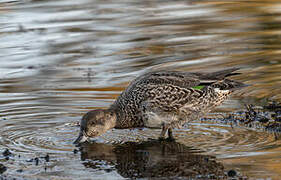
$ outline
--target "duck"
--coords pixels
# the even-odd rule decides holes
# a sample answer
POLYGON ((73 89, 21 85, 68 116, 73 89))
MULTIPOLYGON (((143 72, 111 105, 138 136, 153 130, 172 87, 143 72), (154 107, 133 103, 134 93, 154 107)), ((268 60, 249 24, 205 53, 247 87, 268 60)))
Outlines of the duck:
POLYGON ((78 137, 73 144, 79 144, 87 141, 91 138, 99 136, 111 129, 154 128, 162 128, 159 138, 161 140, 175 140, 172 132, 174 128, 181 128, 184 124, 198 119, 219 105, 233 93, 234 91, 246 86, 244 83, 228 78, 240 73, 235 72, 240 69, 236 67, 212 72, 196 72, 174 71, 168 71, 162 70, 149 72, 142 75, 133 80, 108 109, 97 109, 87 112, 80 121, 80 131, 78 137))

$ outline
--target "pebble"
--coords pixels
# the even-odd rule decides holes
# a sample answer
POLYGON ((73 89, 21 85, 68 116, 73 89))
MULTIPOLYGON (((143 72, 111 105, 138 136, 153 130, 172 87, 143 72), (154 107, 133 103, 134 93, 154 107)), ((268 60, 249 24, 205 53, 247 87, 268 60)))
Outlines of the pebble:
POLYGON ((23 171, 23 169, 20 169, 16 170, 16 172, 22 173, 23 171))
POLYGON ((4 173, 7 169, 7 167, 0 163, 0 174, 4 173))
POLYGON ((227 173, 228 177, 235 177, 237 174, 238 173, 234 170, 229 170, 227 173))
POLYGON ((35 165, 38 166, 39 164, 39 158, 37 157, 33 160, 35 160, 35 165))
POLYGON ((12 153, 8 150, 10 149, 5 149, 3 153, 2 152, 3 156, 5 156, 6 157, 12 155, 12 153))
POLYGON ((48 154, 44 157, 44 158, 46 162, 49 162, 50 158, 48 154))
POLYGON ((77 154, 78 152, 77 148, 76 150, 75 148, 73 151, 74 154, 77 154))

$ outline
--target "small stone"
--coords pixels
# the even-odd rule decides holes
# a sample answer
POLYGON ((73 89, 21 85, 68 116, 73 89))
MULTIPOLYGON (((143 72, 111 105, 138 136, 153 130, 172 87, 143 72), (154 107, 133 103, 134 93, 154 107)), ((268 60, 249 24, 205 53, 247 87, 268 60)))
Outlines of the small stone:
POLYGON ((31 65, 26 67, 28 68, 26 69, 34 69, 36 67, 31 65))
POLYGON ((108 173, 112 171, 111 169, 104 169, 104 171, 108 173))
POLYGON ((227 173, 228 177, 235 177, 237 174, 238 173, 234 170, 229 170, 227 173))
POLYGON ((49 157, 48 153, 44 158, 46 162, 49 162, 50 157, 49 157))
POLYGON ((78 152, 77 148, 76 150, 75 148, 73 151, 74 154, 77 154, 78 152))
POLYGON ((7 167, 0 163, 0 174, 4 173, 7 169, 7 167))
POLYGON ((3 153, 2 152, 3 156, 7 156, 6 157, 11 155, 12 153, 8 150, 10 149, 5 149, 3 153))
POLYGON ((20 169, 16 170, 16 172, 22 173, 23 171, 23 169, 20 169))
POLYGON ((39 164, 39 158, 37 157, 33 160, 35 160, 35 165, 38 166, 39 164))
POLYGON ((26 160, 26 162, 33 162, 34 159, 28 159, 30 160, 26 160))

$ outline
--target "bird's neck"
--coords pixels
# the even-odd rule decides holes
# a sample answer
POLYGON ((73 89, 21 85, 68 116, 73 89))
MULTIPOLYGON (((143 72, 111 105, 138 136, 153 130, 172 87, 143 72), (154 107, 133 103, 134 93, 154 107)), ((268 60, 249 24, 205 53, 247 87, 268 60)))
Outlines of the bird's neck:
POLYGON ((126 119, 124 113, 125 112, 120 111, 120 107, 115 105, 114 103, 111 107, 110 105, 109 111, 110 110, 114 113, 115 117, 114 119, 113 117, 113 121, 115 121, 111 123, 115 125, 114 126, 113 128, 120 128, 124 127, 124 126, 123 122, 127 120, 126 119))
POLYGON ((118 115, 115 109, 109 109, 107 110, 111 111, 112 116, 110 116, 112 117, 108 119, 106 125, 107 129, 111 129, 115 127, 117 123, 118 115))

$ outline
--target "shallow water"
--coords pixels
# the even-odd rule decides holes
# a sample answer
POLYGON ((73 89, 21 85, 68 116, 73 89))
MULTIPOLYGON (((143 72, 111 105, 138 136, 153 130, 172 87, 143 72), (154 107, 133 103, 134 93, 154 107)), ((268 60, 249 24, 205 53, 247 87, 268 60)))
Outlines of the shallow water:
MULTIPOLYGON (((172 1, 98 1, 84 0, 78 1, 62 0, 58 1, 38 0, 13 1, 3 0, 0 3, 0 126, 0 150, 3 151, 7 148, 14 154, 7 160, 0 154, 0 162, 8 167, 4 175, 10 177, 34 178, 47 179, 51 177, 61 179, 114 179, 126 178, 124 171, 120 171, 116 158, 110 158, 119 154, 111 152, 118 144, 128 141, 146 142, 148 138, 156 138, 161 131, 148 129, 140 130, 114 130, 97 139, 101 143, 92 147, 100 156, 84 158, 85 152, 72 153, 75 148, 72 144, 77 135, 79 128, 71 125, 79 120, 82 114, 92 109, 108 107, 133 78, 142 73, 157 69, 164 69, 194 71, 213 71, 229 67, 241 67, 242 74, 234 78, 251 85, 235 94, 214 112, 228 112, 241 109, 244 103, 264 104, 269 100, 281 101, 281 63, 280 59, 281 49, 281 13, 280 9, 281 5, 278 1, 172 1), (51 157, 48 163, 44 158, 47 154, 51 157), (39 157, 38 166, 33 158, 39 157), (87 166, 89 160, 94 166, 87 166)), ((198 150, 205 156, 216 156, 216 161, 224 166, 225 171, 233 169, 248 177, 277 179, 281 174, 281 149, 279 136, 275 134, 215 123, 195 123, 183 129, 174 131, 180 145, 198 150)), ((159 149, 155 148, 148 149, 137 146, 138 150, 158 156, 159 149)), ((174 156, 162 156, 172 160, 174 156)), ((146 172, 146 177, 153 176, 146 172)), ((130 158, 127 162, 135 162, 130 158)), ((93 151, 90 146, 89 152, 93 151)))

